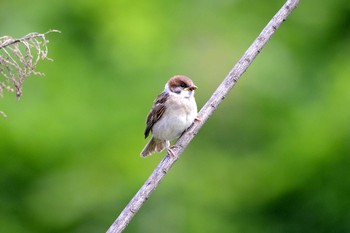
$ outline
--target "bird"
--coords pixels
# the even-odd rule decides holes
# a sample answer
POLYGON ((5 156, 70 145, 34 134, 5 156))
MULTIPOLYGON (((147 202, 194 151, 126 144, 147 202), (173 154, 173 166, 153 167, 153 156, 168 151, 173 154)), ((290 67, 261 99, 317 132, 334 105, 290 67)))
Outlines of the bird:
POLYGON ((170 155, 175 156, 170 147, 170 141, 171 141, 181 136, 184 131, 189 128, 197 116, 197 105, 194 96, 195 91, 197 87, 189 77, 182 75, 175 75, 169 79, 165 86, 164 90, 155 100, 146 120, 146 127, 144 132, 145 140, 152 132, 152 137, 141 152, 141 157, 146 157, 156 152, 161 152, 166 148, 170 155))

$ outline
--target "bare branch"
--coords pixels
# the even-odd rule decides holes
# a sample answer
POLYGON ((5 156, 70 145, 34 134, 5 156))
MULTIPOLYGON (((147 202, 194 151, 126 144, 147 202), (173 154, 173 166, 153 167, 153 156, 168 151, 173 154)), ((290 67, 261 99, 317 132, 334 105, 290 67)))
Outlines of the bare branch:
POLYGON ((270 21, 253 43, 223 81, 200 111, 198 117, 202 121, 195 121, 193 125, 177 140, 176 145, 173 151, 177 158, 174 157, 167 154, 155 169, 151 175, 114 222, 108 230, 107 233, 119 233, 123 231, 131 220, 163 179, 169 170, 177 160, 190 142, 209 118, 228 93, 246 70, 275 32, 293 11, 299 3, 299 0, 288 0, 270 21))

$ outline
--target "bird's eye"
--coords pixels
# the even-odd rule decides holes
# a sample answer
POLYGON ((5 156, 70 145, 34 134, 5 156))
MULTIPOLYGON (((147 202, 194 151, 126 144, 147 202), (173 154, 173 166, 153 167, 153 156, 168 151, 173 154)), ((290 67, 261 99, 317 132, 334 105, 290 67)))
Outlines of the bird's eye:
POLYGON ((188 86, 184 83, 182 83, 179 85, 183 88, 186 88, 188 86))

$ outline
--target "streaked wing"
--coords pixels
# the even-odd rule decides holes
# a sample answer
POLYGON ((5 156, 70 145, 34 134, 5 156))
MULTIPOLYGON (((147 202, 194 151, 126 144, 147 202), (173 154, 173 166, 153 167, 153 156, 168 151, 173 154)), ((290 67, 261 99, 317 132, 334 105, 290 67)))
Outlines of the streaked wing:
POLYGON ((166 109, 165 105, 165 101, 166 101, 169 95, 168 93, 162 92, 156 99, 150 112, 147 117, 146 124, 146 128, 144 133, 145 137, 146 138, 147 138, 152 129, 153 125, 162 117, 166 109))

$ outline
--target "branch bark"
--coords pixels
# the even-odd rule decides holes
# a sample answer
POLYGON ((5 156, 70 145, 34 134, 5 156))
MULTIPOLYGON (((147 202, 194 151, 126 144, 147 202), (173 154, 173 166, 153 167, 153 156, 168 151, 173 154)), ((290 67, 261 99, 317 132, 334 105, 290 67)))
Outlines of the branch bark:
POLYGON ((299 0, 288 0, 270 21, 236 64, 200 111, 198 117, 202 121, 195 121, 193 125, 178 139, 173 150, 176 158, 167 154, 155 169, 148 179, 128 204, 108 230, 107 233, 119 233, 123 231, 138 211, 163 179, 169 170, 177 160, 194 137, 216 109, 228 93, 233 87, 255 58, 261 51, 265 45, 280 26, 287 18, 297 6, 299 4, 299 0))

